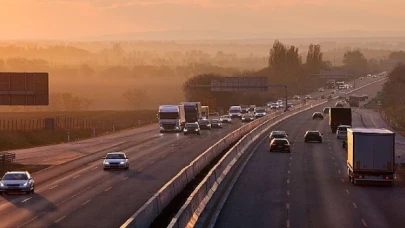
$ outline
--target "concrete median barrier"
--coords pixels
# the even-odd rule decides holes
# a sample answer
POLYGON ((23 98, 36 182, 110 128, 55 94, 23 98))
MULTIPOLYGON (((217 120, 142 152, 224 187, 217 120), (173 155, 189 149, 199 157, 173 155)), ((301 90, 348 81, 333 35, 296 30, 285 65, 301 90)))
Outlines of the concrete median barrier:
POLYGON ((303 107, 311 107, 310 102, 305 105, 298 105, 292 110, 288 112, 276 112, 255 120, 247 124, 232 132, 210 147, 183 169, 166 184, 133 215, 121 226, 121 228, 132 227, 148 227, 153 221, 162 211, 182 190, 199 173, 216 157, 233 143, 240 142, 237 146, 233 146, 234 150, 230 152, 233 156, 225 156, 223 162, 217 164, 218 171, 212 171, 207 179, 205 179, 205 185, 199 185, 199 188, 204 187, 205 190, 199 189, 189 199, 182 210, 181 216, 176 221, 182 220, 181 225, 189 221, 195 210, 195 205, 199 205, 206 195, 209 194, 213 186, 217 185, 219 180, 236 155, 242 153, 244 149, 248 146, 248 142, 253 138, 248 134, 260 126, 271 123, 288 115, 296 114, 297 112, 301 111, 303 107), (241 140, 245 137, 244 141, 241 140))

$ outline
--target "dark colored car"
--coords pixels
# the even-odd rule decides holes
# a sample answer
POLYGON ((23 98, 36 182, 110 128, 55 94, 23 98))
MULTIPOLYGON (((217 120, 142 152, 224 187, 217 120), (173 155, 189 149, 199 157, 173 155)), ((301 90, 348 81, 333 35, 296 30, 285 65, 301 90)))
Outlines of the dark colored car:
POLYGON ((319 131, 313 130, 309 130, 311 131, 306 131, 306 132, 304 136, 304 141, 305 143, 310 142, 317 142, 322 143, 322 135, 319 131))
POLYGON ((211 130, 211 121, 208 119, 202 119, 198 121, 198 124, 201 130, 211 130))
POLYGON ((312 119, 322 119, 323 121, 323 114, 320 112, 314 112, 312 116, 312 119))
POLYGON ((337 101, 339 102, 336 102, 335 107, 342 107, 343 109, 344 106, 342 102, 341 101, 337 101))
POLYGON ((211 127, 214 128, 222 128, 222 124, 220 120, 218 119, 212 119, 211 122, 211 127))
POLYGON ((198 123, 197 122, 195 123, 186 123, 185 126, 184 131, 184 135, 191 134, 195 134, 200 135, 200 128, 198 123))
POLYGON ((288 138, 288 134, 284 131, 272 131, 269 136, 269 141, 273 140, 275 138, 283 138, 287 139, 288 138))
POLYGON ((291 149, 290 144, 288 140, 289 139, 283 138, 275 138, 271 140, 270 145, 270 152, 277 151, 286 152, 291 153, 291 149))
POLYGON ((323 110, 324 115, 325 114, 329 114, 330 107, 325 107, 323 110))
POLYGON ((247 114, 243 114, 242 117, 242 122, 249 122, 255 120, 255 118, 254 114, 249 113, 247 114))

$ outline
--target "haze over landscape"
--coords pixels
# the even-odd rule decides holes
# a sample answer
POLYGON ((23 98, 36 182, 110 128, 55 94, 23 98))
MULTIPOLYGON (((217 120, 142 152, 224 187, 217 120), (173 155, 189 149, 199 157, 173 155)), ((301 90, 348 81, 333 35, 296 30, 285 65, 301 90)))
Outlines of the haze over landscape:
POLYGON ((403 12, 405 1, 399 0, 382 1, 376 0, 343 0, 339 1, 333 0, 253 0, 247 1, 239 0, 66 0, 1 0, 0 18, 2 22, 0 39, 5 40, 15 39, 22 40, 30 39, 93 40, 157 39, 161 40, 176 39, 230 39, 318 37, 376 37, 405 36, 405 16, 403 12))

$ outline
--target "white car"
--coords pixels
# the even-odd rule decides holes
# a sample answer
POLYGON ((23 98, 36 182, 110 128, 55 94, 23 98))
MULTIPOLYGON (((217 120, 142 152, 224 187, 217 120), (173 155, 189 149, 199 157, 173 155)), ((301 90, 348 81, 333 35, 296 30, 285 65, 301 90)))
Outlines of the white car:
POLYGON ((129 169, 129 163, 128 158, 124 152, 110 152, 112 153, 107 153, 107 155, 102 159, 104 159, 103 164, 103 168, 104 170, 111 169, 125 169, 125 170, 129 169))
POLYGON ((232 119, 231 116, 227 115, 224 115, 220 117, 220 122, 223 123, 232 123, 232 119))
POLYGON ((352 127, 349 125, 339 125, 336 132, 336 138, 341 139, 339 138, 346 139, 347 137, 347 129, 352 127))

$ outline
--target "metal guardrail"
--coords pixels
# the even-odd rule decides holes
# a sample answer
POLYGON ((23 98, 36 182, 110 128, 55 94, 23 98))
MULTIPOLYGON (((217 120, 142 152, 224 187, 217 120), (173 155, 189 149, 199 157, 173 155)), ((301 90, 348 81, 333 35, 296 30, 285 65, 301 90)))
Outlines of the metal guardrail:
POLYGON ((16 154, 15 153, 5 152, 1 152, 0 155, 0 164, 4 164, 11 163, 15 160, 16 156, 16 154))

